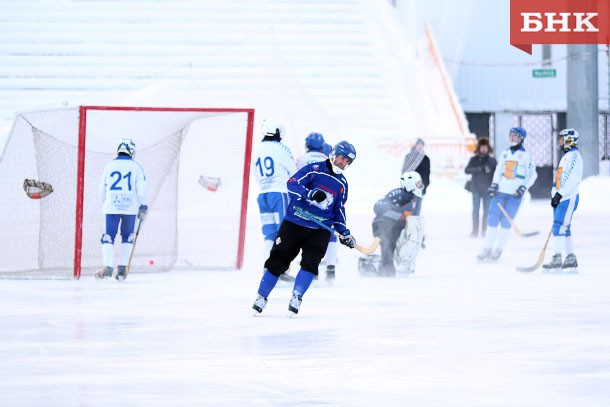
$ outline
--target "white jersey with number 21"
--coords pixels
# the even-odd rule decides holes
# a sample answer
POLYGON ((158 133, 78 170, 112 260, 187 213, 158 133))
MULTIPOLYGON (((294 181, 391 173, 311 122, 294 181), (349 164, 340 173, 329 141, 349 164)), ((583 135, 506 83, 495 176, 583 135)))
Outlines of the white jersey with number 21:
POLYGON ((99 190, 99 194, 103 204, 103 214, 122 214, 133 215, 137 215, 140 205, 148 205, 148 193, 145 174, 142 168, 138 163, 127 156, 119 156, 106 165, 100 183, 99 190))

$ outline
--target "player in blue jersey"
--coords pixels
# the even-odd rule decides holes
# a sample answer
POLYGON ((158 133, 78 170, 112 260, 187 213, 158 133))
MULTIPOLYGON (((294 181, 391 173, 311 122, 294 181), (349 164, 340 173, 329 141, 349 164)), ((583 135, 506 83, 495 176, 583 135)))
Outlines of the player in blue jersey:
POLYGON ((578 149, 579 133, 573 129, 564 129, 558 134, 564 139, 563 148, 564 154, 559 163, 553 187, 551 193, 551 205, 553 209, 553 223, 552 232, 554 237, 555 251, 551 261, 543 266, 545 270, 550 271, 577 272, 578 263, 574 251, 571 230, 572 217, 578 206, 579 200, 579 186, 583 177, 583 159, 578 149), (562 264, 562 253, 566 253, 565 259, 562 264))
POLYGON ((117 149, 117 157, 105 166, 99 187, 99 194, 103 204, 103 212, 104 216, 101 239, 103 258, 103 269, 96 273, 95 278, 101 279, 113 277, 114 265, 114 241, 120 225, 121 243, 120 254, 115 278, 122 281, 126 276, 126 268, 132 251, 136 216, 142 221, 146 218, 148 207, 148 190, 146 178, 143 169, 133 158, 135 154, 135 145, 132 140, 123 139, 117 149))
MULTIPOLYGON (((306 137, 305 141, 306 153, 297 159, 297 169, 300 169, 308 164, 325 161, 332 150, 332 146, 325 142, 323 135, 317 132, 312 132, 306 137), (327 151, 325 153, 325 145, 326 147, 327 151), (331 150, 327 150, 329 146, 331 150)), ((331 233, 329 243, 325 254, 326 268, 326 280, 330 282, 335 279, 336 266, 338 250, 338 244, 337 237, 331 233)))
POLYGON ((510 147, 500 154, 489 192, 492 197, 487 220, 487 231, 483 251, 476 257, 479 262, 494 262, 498 260, 502 253, 503 248, 510 232, 510 222, 503 214, 497 204, 501 204, 510 217, 514 219, 518 211, 524 194, 535 182, 537 175, 531 154, 524 149, 523 144, 526 137, 526 130, 520 127, 514 127, 509 130, 509 139, 510 147))
POLYGON ((339 242, 353 249, 356 243, 346 224, 345 206, 348 196, 348 183, 343 173, 356 158, 356 151, 353 145, 346 141, 340 141, 333 149, 328 159, 324 161, 306 165, 295 173, 288 181, 287 186, 291 198, 287 213, 280 227, 269 257, 264 264, 264 273, 259 286, 258 295, 252 307, 256 313, 261 313, 267 303, 267 298, 275 286, 280 275, 287 270, 292 261, 301 250, 300 269, 296 277, 288 310, 293 316, 298 313, 303 297, 318 272, 318 266, 326 251, 330 232, 318 223, 334 228, 340 234, 339 242))
POLYGON ((263 257, 267 258, 287 209, 289 200, 286 182, 296 170, 296 164, 291 151, 281 140, 284 135, 284 126, 273 119, 269 118, 263 121, 262 126, 263 137, 259 150, 253 158, 253 164, 252 168, 255 178, 259 185, 259 194, 257 198, 264 238, 263 257))

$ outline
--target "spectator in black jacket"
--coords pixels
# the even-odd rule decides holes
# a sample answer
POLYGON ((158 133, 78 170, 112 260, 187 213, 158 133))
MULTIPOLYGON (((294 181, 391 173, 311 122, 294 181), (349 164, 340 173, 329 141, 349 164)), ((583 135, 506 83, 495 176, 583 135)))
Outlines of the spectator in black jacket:
POLYGON ((471 175, 470 190, 472 194, 473 203, 472 222, 472 230, 471 237, 479 237, 479 226, 481 223, 481 236, 485 236, 486 231, 488 211, 491 198, 488 189, 491 185, 494 173, 497 163, 496 159, 492 156, 493 150, 488 139, 484 137, 479 137, 474 156, 470 158, 469 162, 465 169, 465 173, 471 175), (483 211, 482 222, 480 222, 479 214, 482 202, 483 211))
POLYGON ((423 139, 418 138, 409 152, 405 156, 402 167, 401 174, 411 171, 415 171, 420 174, 424 187, 423 192, 424 196, 430 183, 430 158, 425 154, 424 149, 425 144, 423 139))

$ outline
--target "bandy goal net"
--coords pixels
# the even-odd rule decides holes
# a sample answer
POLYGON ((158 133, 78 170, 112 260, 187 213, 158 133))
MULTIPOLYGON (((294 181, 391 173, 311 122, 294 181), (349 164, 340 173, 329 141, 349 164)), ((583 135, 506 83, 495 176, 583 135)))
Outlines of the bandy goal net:
MULTIPOLYGON (((82 106, 74 108, 19 114, 0 156, 0 254, 0 278, 78 278, 82 275, 91 275, 102 267, 102 203, 97 191, 104 166, 117 156, 116 150, 122 139, 132 139, 136 145, 135 159, 145 170, 149 191, 149 213, 141 228, 133 255, 130 272, 162 271, 174 268, 241 269, 243 258, 254 110, 248 109, 140 108, 82 106)), ((117 234, 115 241, 115 266, 120 249, 120 238, 117 234)))

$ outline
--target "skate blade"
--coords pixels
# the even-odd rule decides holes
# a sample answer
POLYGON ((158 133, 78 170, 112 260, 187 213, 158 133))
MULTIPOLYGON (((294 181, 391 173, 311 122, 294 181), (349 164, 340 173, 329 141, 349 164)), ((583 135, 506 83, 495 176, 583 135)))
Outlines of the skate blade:
POLYGON ((117 275, 116 279, 120 282, 123 282, 126 278, 126 276, 117 275))

